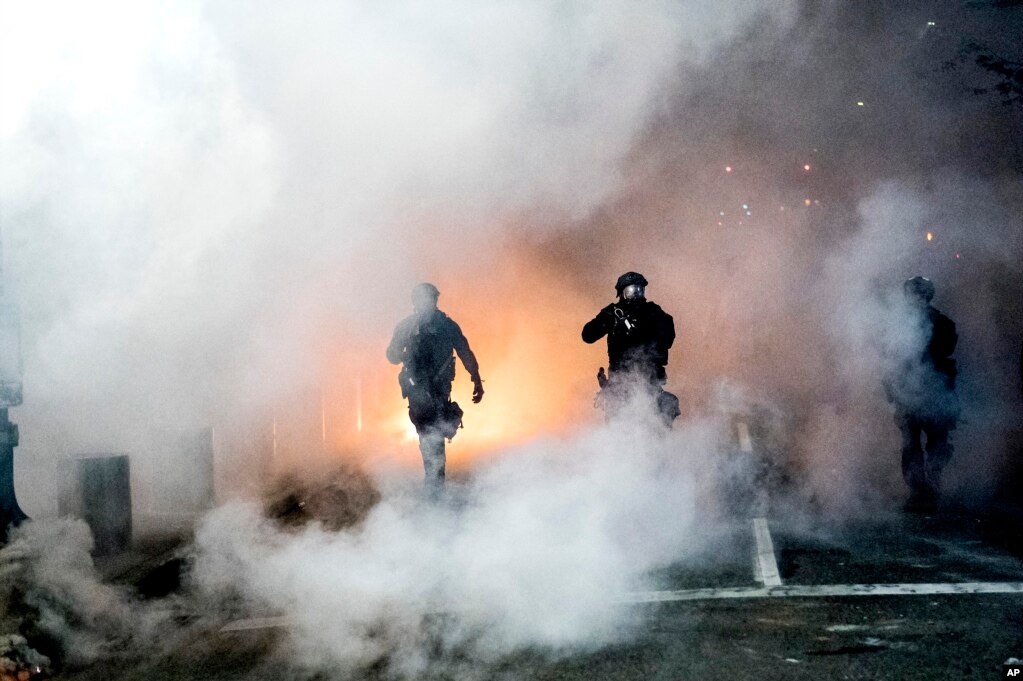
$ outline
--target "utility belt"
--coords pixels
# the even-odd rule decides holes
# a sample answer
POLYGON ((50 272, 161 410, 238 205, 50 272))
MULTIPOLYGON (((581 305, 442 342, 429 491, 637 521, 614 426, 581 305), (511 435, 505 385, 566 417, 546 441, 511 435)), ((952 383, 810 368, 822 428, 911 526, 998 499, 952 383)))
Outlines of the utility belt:
POLYGON ((416 381, 404 367, 399 374, 399 382, 402 392, 402 396, 408 399, 410 419, 418 432, 432 428, 437 430, 450 441, 462 426, 463 411, 458 403, 450 400, 450 381, 416 381))
POLYGON ((452 354, 434 373, 426 372, 425 377, 418 371, 410 370, 408 361, 403 365, 398 376, 398 380, 402 393, 402 397, 407 397, 416 389, 421 386, 431 392, 442 384, 450 385, 454 378, 455 371, 454 357, 452 354))
MULTIPOLYGON (((621 404, 622 400, 628 399, 629 390, 626 376, 626 372, 612 370, 608 376, 602 367, 598 370, 597 379, 600 389, 594 399, 594 407, 602 410, 608 415, 621 404)), ((649 388, 653 394, 657 409, 668 427, 681 413, 679 400, 676 395, 665 390, 663 386, 666 382, 664 367, 659 365, 650 377, 649 388)))

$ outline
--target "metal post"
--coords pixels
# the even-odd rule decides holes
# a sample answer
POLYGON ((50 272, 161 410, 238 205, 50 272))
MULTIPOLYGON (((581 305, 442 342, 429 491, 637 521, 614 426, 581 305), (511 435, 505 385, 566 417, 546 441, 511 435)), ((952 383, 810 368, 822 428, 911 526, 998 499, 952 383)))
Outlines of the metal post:
POLYGON ((19 434, 17 425, 10 422, 7 409, 3 407, 0 411, 0 544, 6 543, 10 526, 19 524, 28 518, 19 505, 15 494, 13 465, 14 447, 18 445, 19 434))
POLYGON ((10 422, 7 408, 22 404, 20 333, 16 310, 5 302, 4 274, 4 254, 2 233, 0 235, 0 545, 7 543, 9 528, 29 519, 18 504, 14 488, 14 474, 13 465, 14 447, 18 446, 19 434, 17 425, 10 422))

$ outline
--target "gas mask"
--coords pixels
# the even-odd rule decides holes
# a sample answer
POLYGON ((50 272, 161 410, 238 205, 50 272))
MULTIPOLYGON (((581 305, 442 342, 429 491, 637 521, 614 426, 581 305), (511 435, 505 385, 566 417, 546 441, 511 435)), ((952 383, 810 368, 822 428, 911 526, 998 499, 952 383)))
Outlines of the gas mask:
POLYGON ((621 296, 624 301, 630 302, 637 301, 644 298, 645 294, 645 286, 638 284, 632 284, 623 288, 621 296))

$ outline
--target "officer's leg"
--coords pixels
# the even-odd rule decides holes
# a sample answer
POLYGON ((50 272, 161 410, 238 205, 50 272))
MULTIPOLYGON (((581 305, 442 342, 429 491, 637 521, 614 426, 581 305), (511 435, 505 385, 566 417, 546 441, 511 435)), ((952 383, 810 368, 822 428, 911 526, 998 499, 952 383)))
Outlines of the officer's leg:
POLYGON ((434 490, 443 485, 444 473, 444 439, 439 426, 442 415, 437 400, 433 394, 419 386, 417 390, 409 393, 409 414, 419 437, 420 450, 422 455, 427 489, 434 490))
POLYGON ((926 436, 926 466, 925 471, 928 488, 935 497, 940 493, 941 474, 945 465, 951 457, 954 449, 949 441, 949 428, 947 424, 931 422, 924 425, 924 432, 926 436))
POLYGON ((921 445, 921 436, 922 430, 919 421, 912 414, 905 414, 898 418, 898 422, 902 437, 902 471, 904 479, 909 488, 912 496, 926 491, 926 482, 924 468, 923 451, 921 445))
POLYGON ((432 496, 438 494, 444 488, 445 474, 445 446, 444 437, 438 428, 431 426, 420 431, 420 448, 423 459, 426 489, 432 496))

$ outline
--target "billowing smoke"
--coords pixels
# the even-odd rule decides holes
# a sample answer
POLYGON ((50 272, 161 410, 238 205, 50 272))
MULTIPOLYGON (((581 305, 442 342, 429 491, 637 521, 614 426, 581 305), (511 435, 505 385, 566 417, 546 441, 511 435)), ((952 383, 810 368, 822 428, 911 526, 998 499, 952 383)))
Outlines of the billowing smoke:
POLYGON ((721 379, 727 379, 728 410, 761 413, 798 493, 845 517, 893 506, 902 492, 896 430, 882 387, 893 351, 915 328, 896 295, 904 279, 922 273, 937 284, 936 305, 958 323, 961 420, 947 485, 953 497, 976 502, 997 493, 1008 462, 1007 434, 1018 428, 1023 187, 1018 104, 1002 105, 990 74, 959 58, 972 42, 1013 58, 1020 8, 926 2, 882 11, 859 3, 794 0, 766 10, 750 2, 508 2, 499 5, 380 3, 174 3, 113 2, 61 8, 2 3, 0 53, 0 199, 7 293, 22 308, 26 405, 12 414, 24 433, 18 456, 19 492, 30 515, 52 514, 54 467, 63 455, 122 450, 143 461, 154 430, 214 426, 221 496, 275 471, 338 459, 365 461, 382 488, 382 501, 356 530, 282 532, 239 503, 209 516, 199 537, 196 583, 213 595, 240 594, 249 607, 292 616, 304 655, 318 663, 363 662, 386 651, 410 674, 421 666, 423 622, 454 612, 460 628, 440 628, 442 645, 492 656, 522 646, 600 645, 628 628, 631 614, 606 608, 604 596, 646 586, 649 569, 700 550, 685 534, 694 521, 693 495, 714 493, 697 471, 716 470, 717 430, 701 420, 721 407, 721 379), (440 306, 462 325, 480 360, 487 393, 450 449, 449 467, 471 473, 464 510, 421 513, 410 497, 418 456, 383 348, 414 283, 425 279, 441 288, 440 306), (596 426, 591 401, 603 349, 580 344, 580 326, 612 298, 614 278, 628 269, 645 273, 651 298, 674 316, 679 334, 667 372, 684 410, 678 433, 654 440, 596 426))
MULTIPOLYGON (((655 3, 640 10, 617 2, 559 5, 520 1, 486 9, 455 3, 439 7, 308 4, 287 11, 276 6, 108 3, 86 12, 68 7, 65 24, 51 25, 49 12, 5 4, 5 26, 20 27, 4 41, 4 130, 3 227, 11 294, 23 308, 28 406, 20 416, 25 434, 20 461, 99 451, 147 450, 146 428, 220 427, 224 469, 236 474, 295 420, 318 421, 324 401, 332 423, 355 424, 356 393, 375 404, 374 422, 401 420, 401 406, 379 353, 416 280, 433 279, 442 288, 442 304, 480 345, 490 396, 509 416, 492 418, 524 436, 520 421, 548 427, 553 412, 579 402, 579 373, 561 368, 553 385, 536 379, 571 361, 552 351, 550 331, 575 336, 584 310, 568 308, 581 284, 565 276, 551 281, 523 247, 542 244, 562 226, 592 213, 626 181, 622 159, 662 100, 680 65, 704 60, 758 14, 744 3, 655 3), (549 393, 544 408, 518 407, 523 389, 549 393)), ((278 437, 278 459, 302 459, 316 437, 278 437)), ((334 438, 351 445, 348 431, 334 438)))
POLYGON ((806 492, 843 513, 872 512, 891 505, 903 488, 898 469, 899 438, 881 387, 887 369, 883 337, 915 324, 891 306, 903 280, 921 273, 937 284, 936 306, 958 323, 962 419, 954 437, 959 452, 948 471, 949 485, 964 500, 979 501, 997 492, 1006 472, 1007 433, 1019 427, 1019 330, 1017 294, 1020 286, 1020 146, 1011 129, 1020 122, 1020 108, 973 92, 993 85, 988 73, 954 62, 966 43, 981 41, 995 53, 1015 54, 1004 26, 1019 26, 1020 10, 975 5, 954 11, 941 4, 880 13, 842 3, 804 2, 791 24, 756 23, 696 68, 681 70, 678 84, 626 157, 625 182, 612 202, 535 251, 554 269, 571 268, 574 279, 596 292, 625 268, 642 270, 651 281, 648 294, 675 316, 679 331, 670 383, 691 405, 712 402, 715 377, 726 375, 746 386, 749 397, 789 413, 786 452, 808 485, 806 492))
POLYGON ((52 519, 29 524, 14 533, 9 543, 0 550, 0 574, 3 578, 0 602, 11 607, 8 617, 18 617, 22 630, 63 664, 73 666, 87 665, 129 648, 148 646, 162 637, 173 636, 168 610, 135 608, 126 588, 103 583, 94 567, 92 556, 92 538, 88 526, 82 520, 52 519))
MULTIPOLYGON (((699 555, 709 538, 697 528, 698 485, 709 483, 717 466, 720 423, 706 420, 674 433, 659 433, 648 425, 604 427, 570 440, 548 438, 511 450, 479 467, 470 486, 454 490, 457 505, 426 505, 418 484, 410 486, 407 478, 385 479, 383 498, 358 528, 338 534, 313 524, 289 533, 262 517, 257 507, 238 504, 221 507, 207 518, 198 536, 194 579, 204 601, 244 602, 246 614, 286 614, 292 622, 291 641, 300 660, 314 668, 368 666, 385 659, 390 672, 416 679, 430 664, 447 664, 460 659, 471 666, 525 649, 553 652, 593 648, 629 637, 641 621, 640 612, 622 602, 629 593, 659 587, 651 572, 683 557, 699 555)), ((718 512, 704 505, 704 513, 716 517, 718 512)))

